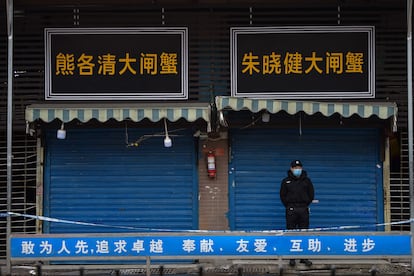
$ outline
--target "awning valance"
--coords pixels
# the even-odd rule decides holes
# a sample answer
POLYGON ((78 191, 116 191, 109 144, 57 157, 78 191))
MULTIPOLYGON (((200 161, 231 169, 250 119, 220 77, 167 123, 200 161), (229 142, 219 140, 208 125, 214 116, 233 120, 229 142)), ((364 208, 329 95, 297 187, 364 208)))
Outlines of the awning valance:
POLYGON ((93 119, 103 122, 113 119, 120 121, 127 119, 138 122, 146 118, 154 122, 158 121, 165 118, 171 121, 176 121, 182 118, 190 122, 195 121, 200 118, 208 122, 210 121, 210 107, 208 103, 191 103, 153 104, 149 103, 145 104, 106 104, 102 103, 100 104, 35 104, 27 106, 25 112, 26 121, 31 122, 39 119, 45 122, 50 122, 56 119, 66 123, 76 119, 82 122, 86 122, 93 119))
POLYGON ((386 119, 393 116, 396 120, 397 111, 397 107, 395 103, 387 102, 326 102, 287 100, 254 99, 219 96, 216 99, 217 110, 222 110, 229 109, 238 111, 241 110, 249 110, 255 113, 262 110, 266 110, 271 113, 276 113, 280 111, 284 111, 292 115, 302 111, 309 115, 312 115, 319 112, 328 117, 336 113, 344 117, 349 117, 353 115, 357 115, 362 118, 368 118, 374 115, 381 119, 386 119))

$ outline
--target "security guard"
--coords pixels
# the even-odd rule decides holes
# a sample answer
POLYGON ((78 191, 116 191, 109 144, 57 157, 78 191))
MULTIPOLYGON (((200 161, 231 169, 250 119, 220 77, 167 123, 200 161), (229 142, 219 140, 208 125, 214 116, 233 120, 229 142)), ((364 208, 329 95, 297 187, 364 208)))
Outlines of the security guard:
MULTIPOLYGON (((309 206, 312 202, 314 198, 314 188, 311 179, 307 176, 307 172, 303 168, 302 162, 299 160, 293 160, 287 173, 289 175, 281 181, 280 196, 282 202, 286 208, 286 225, 287 229, 305 229, 309 228, 309 206)), ((312 265, 311 261, 304 259, 300 260, 300 262, 308 266, 312 265)), ((291 259, 289 265, 293 266, 296 264, 294 259, 291 259)))

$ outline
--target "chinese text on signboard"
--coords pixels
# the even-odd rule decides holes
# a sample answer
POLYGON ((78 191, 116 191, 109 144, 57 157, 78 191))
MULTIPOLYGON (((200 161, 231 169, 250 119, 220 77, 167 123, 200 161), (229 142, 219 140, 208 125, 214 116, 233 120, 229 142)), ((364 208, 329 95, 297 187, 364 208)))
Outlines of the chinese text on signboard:
POLYGON ((354 27, 337 26, 333 27, 288 27, 274 28, 236 27, 231 29, 231 88, 232 96, 240 97, 267 98, 369 98, 375 97, 374 33, 374 27, 354 27))
POLYGON ((46 59, 45 98, 51 100, 74 100, 93 99, 97 100, 154 99, 188 99, 187 83, 188 67, 187 54, 188 48, 187 28, 166 28, 86 29, 45 29, 46 47, 46 59))
POLYGON ((146 256, 211 256, 220 255, 227 256, 231 255, 250 256, 305 255, 338 255, 361 256, 384 255, 410 255, 410 235, 372 235, 351 234, 347 235, 306 235, 302 236, 248 235, 244 236, 234 235, 223 236, 215 235, 191 236, 162 236, 158 235, 148 236, 115 236, 53 237, 45 235, 44 237, 12 237, 12 248, 11 253, 13 258, 48 258, 71 257, 123 257, 146 256))

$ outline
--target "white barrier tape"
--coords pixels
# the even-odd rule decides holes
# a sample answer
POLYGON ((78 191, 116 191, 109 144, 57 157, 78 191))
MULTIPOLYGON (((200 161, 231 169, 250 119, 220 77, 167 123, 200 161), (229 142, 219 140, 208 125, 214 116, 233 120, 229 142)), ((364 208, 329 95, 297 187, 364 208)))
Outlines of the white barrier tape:
POLYGON ((142 228, 126 226, 119 226, 103 224, 92 223, 77 221, 66 220, 53 218, 42 216, 33 215, 17 213, 13 212, 9 212, 5 213, 0 213, 0 217, 14 216, 18 216, 30 218, 38 220, 45 221, 61 223, 89 226, 91 226, 109 228, 113 228, 133 230, 148 231, 171 232, 181 232, 179 231, 188 232, 208 232, 210 231, 202 230, 174 230, 166 229, 146 228, 142 228))
MULTIPOLYGON (((25 217, 38 220, 45 221, 70 224, 99 227, 112 228, 146 231, 173 232, 198 232, 202 233, 213 232, 226 232, 225 230, 221 231, 211 230, 185 230, 167 229, 145 228, 134 227, 124 226, 119 226, 103 224, 92 223, 77 221, 66 220, 41 216, 25 214, 11 212, 5 213, 0 213, 0 217, 14 216, 18 216, 25 217)), ((360 225, 338 226, 329 227, 313 228, 305 229, 283 230, 275 230, 253 231, 244 231, 247 232, 275 233, 283 234, 289 232, 316 232, 338 230, 346 230, 362 228, 368 228, 384 226, 391 225, 398 225, 411 223, 414 219, 405 220, 396 222, 384 223, 365 225, 360 225)))

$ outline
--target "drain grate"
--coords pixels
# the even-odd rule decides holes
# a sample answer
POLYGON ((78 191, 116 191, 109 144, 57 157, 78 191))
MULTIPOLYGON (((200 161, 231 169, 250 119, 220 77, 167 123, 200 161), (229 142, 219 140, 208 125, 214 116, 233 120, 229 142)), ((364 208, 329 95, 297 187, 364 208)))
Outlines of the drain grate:
MULTIPOLYGON (((147 271, 146 268, 138 268, 134 269, 123 269, 119 270, 119 274, 122 275, 146 275, 147 271)), ((161 271, 163 275, 170 274, 176 274, 176 269, 172 268, 164 268, 163 267, 162 272, 160 268, 152 268, 150 269, 151 275, 161 275, 161 271)), ((114 271, 110 274, 112 275, 116 275, 117 271, 114 271)))
POLYGON ((262 273, 267 274, 269 273, 269 269, 265 266, 258 266, 244 265, 242 266, 220 267, 216 267, 206 268, 204 271, 208 273, 226 273, 235 274, 239 272, 251 274, 252 273, 262 273))
POLYGON ((235 273, 237 272, 237 268, 231 267, 227 268, 219 267, 213 267, 209 268, 205 268, 204 271, 207 273, 235 273))
MULTIPOLYGON (((389 265, 381 265, 375 267, 376 271, 384 275, 389 275, 392 273, 397 275, 401 275, 401 273, 405 273, 409 273, 409 270, 401 266, 389 265)), ((409 274, 405 274, 407 275, 409 274)))

